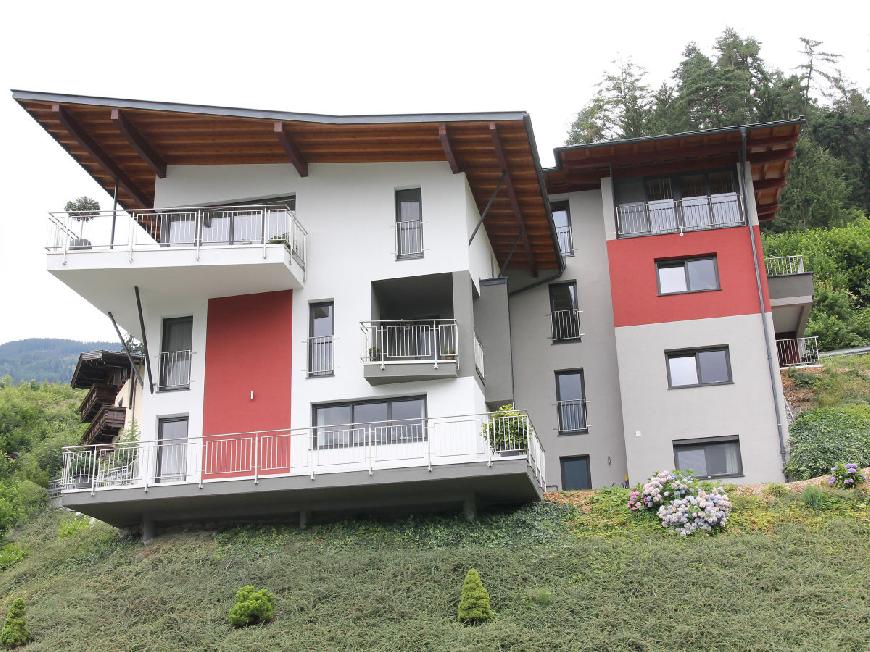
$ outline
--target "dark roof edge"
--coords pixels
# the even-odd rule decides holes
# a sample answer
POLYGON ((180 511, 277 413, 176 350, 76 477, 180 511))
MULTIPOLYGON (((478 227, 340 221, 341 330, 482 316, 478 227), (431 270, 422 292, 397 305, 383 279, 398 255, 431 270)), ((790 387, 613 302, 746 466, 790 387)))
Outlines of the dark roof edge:
POLYGON ((588 144, 568 145, 554 148, 553 153, 556 166, 547 170, 559 169, 559 152, 578 149, 592 149, 623 144, 628 144, 667 139, 732 132, 739 133, 741 128, 753 129, 770 128, 788 125, 802 125, 807 121, 803 115, 792 119, 784 119, 775 121, 742 125, 738 125, 683 132, 672 134, 664 134, 621 139, 615 139, 588 144))
POLYGON ((162 111, 196 114, 290 121, 310 122, 325 124, 378 124, 477 121, 523 120, 529 115, 524 111, 465 113, 398 114, 370 115, 329 115, 309 113, 297 113, 269 110, 263 110, 177 103, 53 93, 11 89, 13 99, 20 102, 24 101, 61 102, 84 105, 162 111))

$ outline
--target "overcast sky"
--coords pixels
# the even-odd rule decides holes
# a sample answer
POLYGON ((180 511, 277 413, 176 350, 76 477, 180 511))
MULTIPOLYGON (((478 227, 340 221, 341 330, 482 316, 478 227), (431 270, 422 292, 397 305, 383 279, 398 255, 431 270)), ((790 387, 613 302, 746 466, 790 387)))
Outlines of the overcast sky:
POLYGON ((603 69, 616 57, 630 58, 647 68, 655 85, 669 76, 687 42, 694 40, 707 51, 726 25, 762 40, 765 60, 787 71, 799 64, 799 35, 823 40, 827 49, 844 54, 844 73, 865 89, 870 83, 870 10, 859 2, 814 2, 811 9, 798 2, 728 2, 724 4, 643 2, 450 2, 256 2, 162 2, 41 2, 4 1, 0 11, 0 163, 4 205, 0 213, 0 342, 33 337, 116 339, 108 318, 45 272, 46 211, 61 209, 68 199, 85 194, 95 197, 107 208, 112 200, 10 97, 8 88, 290 111, 342 114, 527 110, 531 115, 543 165, 552 164, 552 148, 561 145, 573 116, 590 97, 603 69))

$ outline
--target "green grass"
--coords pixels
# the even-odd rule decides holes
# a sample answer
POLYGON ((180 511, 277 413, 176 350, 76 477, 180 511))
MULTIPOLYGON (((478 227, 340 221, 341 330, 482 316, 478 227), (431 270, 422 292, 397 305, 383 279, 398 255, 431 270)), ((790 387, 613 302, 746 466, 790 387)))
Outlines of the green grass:
POLYGON ((839 406, 846 404, 870 404, 870 354, 857 355, 822 358, 822 369, 811 369, 793 368, 784 372, 785 376, 791 379, 798 389, 809 390, 809 402, 804 409, 839 406))
POLYGON ((680 538, 658 526, 653 518, 627 515, 624 489, 557 496, 564 504, 544 503, 512 511, 483 514, 477 523, 467 524, 457 515, 384 522, 362 520, 314 526, 304 531, 289 527, 242 527, 222 531, 165 534, 147 547, 100 522, 59 535, 66 517, 51 511, 12 533, 26 555, 0 573, 0 609, 5 610, 15 595, 27 599, 28 626, 35 639, 27 650, 393 650, 810 650, 865 649, 870 618, 870 504, 866 494, 825 491, 825 500, 808 505, 801 494, 776 490, 757 496, 736 496, 733 520, 721 535, 680 538), (276 595, 275 619, 272 623, 236 630, 226 620, 237 589, 247 583, 267 588, 276 595), (460 586, 469 567, 478 568, 491 597, 496 620, 475 628, 456 623, 460 586))

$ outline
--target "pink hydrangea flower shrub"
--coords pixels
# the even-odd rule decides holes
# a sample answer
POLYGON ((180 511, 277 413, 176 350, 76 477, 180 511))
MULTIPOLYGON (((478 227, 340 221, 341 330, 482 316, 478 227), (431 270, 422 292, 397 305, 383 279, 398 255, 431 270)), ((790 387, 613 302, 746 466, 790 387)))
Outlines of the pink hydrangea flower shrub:
POLYGON ((643 486, 635 489, 631 492, 627 506, 630 511, 636 512, 644 510, 657 510, 660 506, 676 499, 695 494, 697 490, 697 483, 692 475, 679 471, 660 471, 649 479, 643 486))
POLYGON ((829 486, 845 489, 854 489, 866 480, 858 470, 858 463, 839 463, 831 469, 831 475, 828 482, 829 486))
POLYGON ((674 528, 682 536, 686 536, 698 531, 710 533, 724 528, 732 509, 732 505, 727 495, 722 488, 715 488, 708 491, 701 489, 694 495, 689 495, 675 500, 658 508, 657 514, 664 528, 674 528))

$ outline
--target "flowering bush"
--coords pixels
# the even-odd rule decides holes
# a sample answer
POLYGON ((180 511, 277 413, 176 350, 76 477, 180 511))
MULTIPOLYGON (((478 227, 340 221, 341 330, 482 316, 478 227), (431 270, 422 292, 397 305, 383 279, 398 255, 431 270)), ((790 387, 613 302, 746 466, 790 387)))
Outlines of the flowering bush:
POLYGON ((638 487, 631 492, 627 505, 631 512, 655 511, 663 527, 673 528, 682 535, 689 535, 696 531, 712 532, 724 528, 733 505, 722 487, 703 488, 691 474, 679 471, 661 471, 652 477, 643 485, 638 487))
POLYGON ((679 498, 683 498, 689 495, 694 495, 697 491, 697 483, 692 475, 679 471, 661 471, 648 480, 643 486, 632 491, 627 505, 630 511, 655 510, 662 505, 679 498))
POLYGON ((845 489, 850 489, 855 488, 865 480, 864 476, 858 472, 858 463, 847 463, 845 464, 841 462, 831 468, 831 476, 828 482, 829 486, 845 489))
POLYGON ((657 513, 663 527, 673 527, 683 536, 691 534, 697 530, 708 532, 721 529, 725 526, 732 507, 731 503, 726 493, 720 488, 715 488, 708 491, 701 489, 695 494, 674 500, 669 504, 660 506, 657 513))

